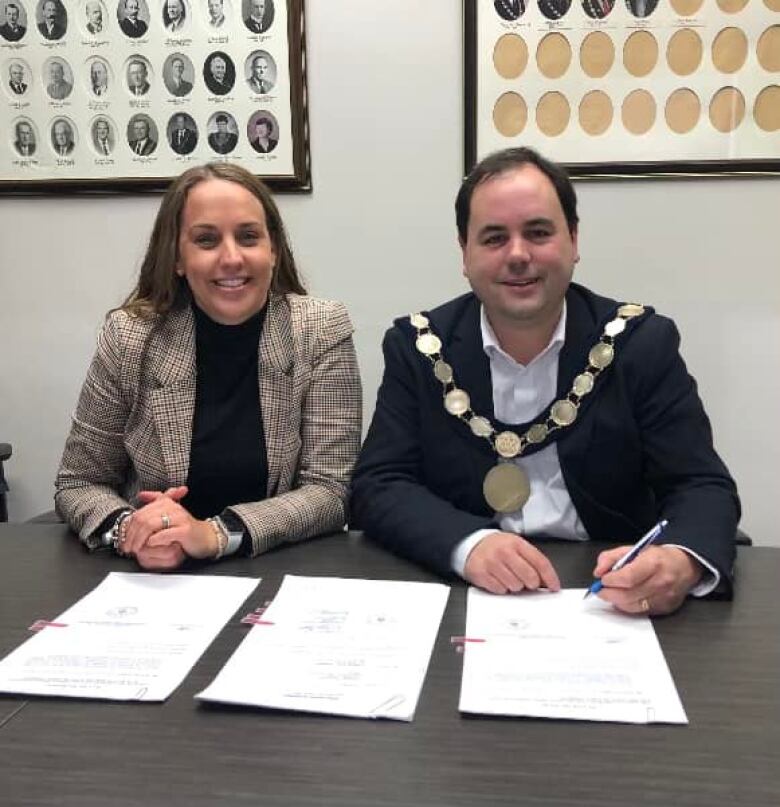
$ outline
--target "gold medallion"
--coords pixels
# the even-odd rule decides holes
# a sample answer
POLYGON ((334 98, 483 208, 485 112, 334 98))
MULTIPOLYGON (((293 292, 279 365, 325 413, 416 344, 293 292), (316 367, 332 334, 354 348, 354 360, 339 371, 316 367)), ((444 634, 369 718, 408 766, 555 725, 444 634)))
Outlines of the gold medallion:
POLYGON ((434 363, 434 375, 441 383, 446 384, 453 382, 453 371, 451 365, 440 359, 434 363))
POLYGON ((521 509, 527 501, 530 495, 530 484, 526 473, 517 465, 513 463, 499 463, 486 474, 483 484, 483 494, 487 502, 493 510, 499 513, 510 513, 521 509))
POLYGON ((417 350, 421 353, 429 356, 439 353, 441 346, 441 341, 434 333, 425 333, 419 335, 416 340, 416 344, 417 350))
POLYGON ((509 459, 515 457, 519 453, 521 445, 521 441, 518 435, 511 431, 505 431, 498 434, 495 439, 495 450, 503 457, 509 459))
POLYGON ((470 406, 470 399, 467 393, 461 389, 455 388, 446 394, 444 398, 444 405, 447 412, 455 416, 459 416, 469 410, 470 406))
POLYGON ((489 437, 493 433, 493 428, 489 420, 482 416, 475 416, 470 419, 469 423, 472 433, 479 437, 489 437))
POLYGON ((591 365, 599 369, 604 369, 611 363, 614 357, 614 350, 612 346, 603 342, 599 342, 590 350, 588 358, 591 365))
POLYGON ((585 372, 575 377, 573 384, 572 391, 577 395, 581 397, 586 395, 593 389, 594 383, 594 376, 590 373, 585 372))
POLYGON ((644 305, 633 303, 628 303, 619 307, 617 312, 618 316, 622 317, 627 319, 642 315, 645 311, 644 305))
POLYGON ((551 408, 550 417, 558 426, 568 426, 576 420, 577 414, 577 408, 570 400, 557 400, 551 408))
POLYGON ((528 442, 534 444, 541 443, 548 436, 548 427, 544 424, 533 424, 528 430, 526 434, 526 438, 528 442))
POLYGON ((618 317, 607 323, 604 329, 604 333, 609 336, 614 338, 624 331, 626 327, 626 319, 618 317))
POLYGON ((419 313, 414 314, 410 315, 410 321, 413 326, 417 329, 421 329, 428 328, 430 324, 428 318, 423 315, 419 313))

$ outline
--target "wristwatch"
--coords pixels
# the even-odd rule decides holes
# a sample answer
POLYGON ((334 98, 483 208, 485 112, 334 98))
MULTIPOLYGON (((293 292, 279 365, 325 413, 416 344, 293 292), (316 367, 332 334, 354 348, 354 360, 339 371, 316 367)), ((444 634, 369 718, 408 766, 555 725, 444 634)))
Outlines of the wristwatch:
POLYGON ((221 555, 233 555, 241 546, 246 529, 242 521, 236 516, 231 513, 227 512, 213 518, 219 528, 227 538, 227 543, 221 555))

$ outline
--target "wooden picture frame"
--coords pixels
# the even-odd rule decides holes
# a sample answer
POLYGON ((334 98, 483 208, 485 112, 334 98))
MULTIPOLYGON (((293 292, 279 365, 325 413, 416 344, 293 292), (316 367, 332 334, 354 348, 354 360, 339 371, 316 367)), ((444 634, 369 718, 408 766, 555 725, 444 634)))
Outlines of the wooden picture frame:
POLYGON ((64 192, 131 192, 163 189, 186 168, 211 161, 229 161, 242 165, 277 190, 304 191, 311 189, 306 96, 304 0, 0 0, 0 194, 64 192))
POLYGON ((565 165, 573 176, 610 177, 773 175, 780 173, 780 0, 464 0, 465 40, 465 172, 489 152, 512 146, 528 146, 565 165))

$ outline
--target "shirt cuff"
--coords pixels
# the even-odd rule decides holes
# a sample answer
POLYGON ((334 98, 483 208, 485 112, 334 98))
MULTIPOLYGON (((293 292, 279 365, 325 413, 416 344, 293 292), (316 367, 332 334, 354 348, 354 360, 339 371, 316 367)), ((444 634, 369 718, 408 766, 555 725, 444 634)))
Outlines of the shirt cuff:
POLYGON ((467 536, 456 546, 451 555, 451 567, 453 571, 461 577, 464 577, 464 573, 466 562, 470 553, 483 538, 500 530, 493 529, 480 529, 467 536))
POLYGON ((681 550, 695 559, 704 567, 704 571, 700 580, 689 592, 690 596, 698 598, 704 597, 713 592, 718 586, 721 580, 721 576, 717 569, 697 553, 687 547, 674 544, 665 544, 661 545, 677 548, 681 550))

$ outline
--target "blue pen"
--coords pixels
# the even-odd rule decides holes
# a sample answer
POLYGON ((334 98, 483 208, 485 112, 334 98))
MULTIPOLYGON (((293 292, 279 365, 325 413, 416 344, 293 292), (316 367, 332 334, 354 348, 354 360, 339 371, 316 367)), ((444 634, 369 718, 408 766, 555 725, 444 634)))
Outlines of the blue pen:
MULTIPOLYGON (((644 549, 655 541, 661 535, 668 524, 668 520, 663 519, 653 527, 625 554, 611 567, 610 571, 615 571, 619 570, 635 559, 644 549)), ((586 598, 591 594, 596 594, 602 589, 603 585, 600 579, 594 582, 586 592, 584 598, 586 598)))

